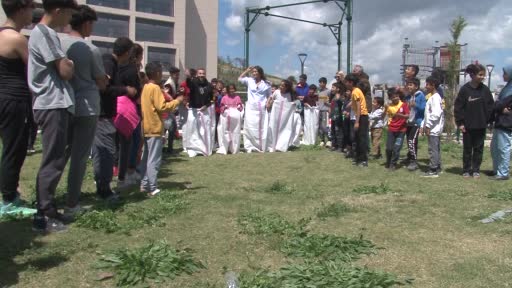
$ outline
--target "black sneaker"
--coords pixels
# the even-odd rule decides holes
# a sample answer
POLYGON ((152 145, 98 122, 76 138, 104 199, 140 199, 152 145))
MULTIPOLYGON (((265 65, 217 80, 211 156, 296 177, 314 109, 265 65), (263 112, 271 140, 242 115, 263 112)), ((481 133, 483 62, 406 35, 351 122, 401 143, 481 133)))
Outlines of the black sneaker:
POLYGON ((49 233, 62 232, 67 230, 67 226, 60 220, 56 218, 52 218, 39 214, 35 214, 33 219, 33 223, 32 230, 35 232, 47 234, 49 233))

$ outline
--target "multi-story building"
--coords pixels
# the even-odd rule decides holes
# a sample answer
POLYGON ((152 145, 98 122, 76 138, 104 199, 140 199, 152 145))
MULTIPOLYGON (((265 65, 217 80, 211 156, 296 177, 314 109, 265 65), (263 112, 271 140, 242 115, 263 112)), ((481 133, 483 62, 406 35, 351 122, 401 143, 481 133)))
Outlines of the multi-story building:
MULTIPOLYGON (((182 72, 187 68, 206 68, 208 78, 216 77, 217 71, 218 8, 218 0, 78 0, 78 4, 87 4, 96 10, 99 19, 96 23, 90 40, 105 52, 111 51, 112 44, 117 37, 129 37, 144 47, 144 63, 159 61, 164 65, 164 69, 173 66, 179 67, 182 72)), ((0 7, 0 22, 5 21, 5 15, 0 7)), ((35 1, 41 4, 41 0, 35 1)))

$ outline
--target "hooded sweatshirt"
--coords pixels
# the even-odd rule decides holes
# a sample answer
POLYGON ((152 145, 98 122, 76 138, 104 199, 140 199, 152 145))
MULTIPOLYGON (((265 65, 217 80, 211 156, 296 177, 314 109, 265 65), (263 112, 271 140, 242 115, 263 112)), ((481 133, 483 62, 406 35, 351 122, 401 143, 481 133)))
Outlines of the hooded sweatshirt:
POLYGON ((455 121, 458 126, 464 125, 466 129, 485 129, 491 118, 494 108, 494 100, 489 88, 481 82, 476 88, 471 86, 470 81, 460 88, 457 98, 455 100, 454 107, 455 121))
MULTIPOLYGON (((501 91, 496 102, 494 111, 495 115, 495 128, 505 129, 510 131, 512 128, 512 113, 508 113, 504 114, 502 113, 505 107, 512 107, 512 80, 509 80, 505 87, 501 91)), ((509 78, 512 78, 512 65, 503 68, 505 74, 509 75, 509 78)))

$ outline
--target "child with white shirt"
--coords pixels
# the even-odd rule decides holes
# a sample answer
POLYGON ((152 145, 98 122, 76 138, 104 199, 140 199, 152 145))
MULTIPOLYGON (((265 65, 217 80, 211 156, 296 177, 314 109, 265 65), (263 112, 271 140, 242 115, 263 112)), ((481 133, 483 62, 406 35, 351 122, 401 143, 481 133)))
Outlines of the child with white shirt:
POLYGON ((444 125, 444 113, 442 105, 442 97, 437 93, 437 89, 439 86, 439 80, 431 76, 426 79, 426 92, 433 95, 428 98, 426 105, 423 123, 422 124, 422 133, 428 137, 428 150, 430 159, 429 170, 421 177, 438 178, 441 166, 440 140, 444 125))
POLYGON ((382 133, 384 125, 384 119, 385 115, 383 105, 384 107, 384 101, 382 97, 375 97, 372 101, 372 111, 369 115, 369 119, 371 122, 370 128, 372 143, 372 155, 374 159, 379 159, 382 157, 381 152, 380 142, 382 137, 382 133))

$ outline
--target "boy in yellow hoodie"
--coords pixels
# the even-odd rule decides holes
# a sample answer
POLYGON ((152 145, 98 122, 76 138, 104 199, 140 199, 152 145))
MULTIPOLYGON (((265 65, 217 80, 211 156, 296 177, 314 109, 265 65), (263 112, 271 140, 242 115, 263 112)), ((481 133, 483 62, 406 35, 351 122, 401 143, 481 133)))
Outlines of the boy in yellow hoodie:
POLYGON ((162 138, 164 131, 163 120, 161 114, 167 112, 173 112, 180 104, 184 100, 180 92, 174 101, 166 102, 161 88, 159 84, 162 78, 162 66, 158 63, 153 62, 146 65, 145 70, 149 81, 144 87, 141 96, 142 124, 144 139, 144 149, 141 162, 141 175, 143 175, 141 182, 141 191, 146 192, 151 196, 157 195, 160 191, 157 186, 157 176, 161 162, 163 143, 162 138))

